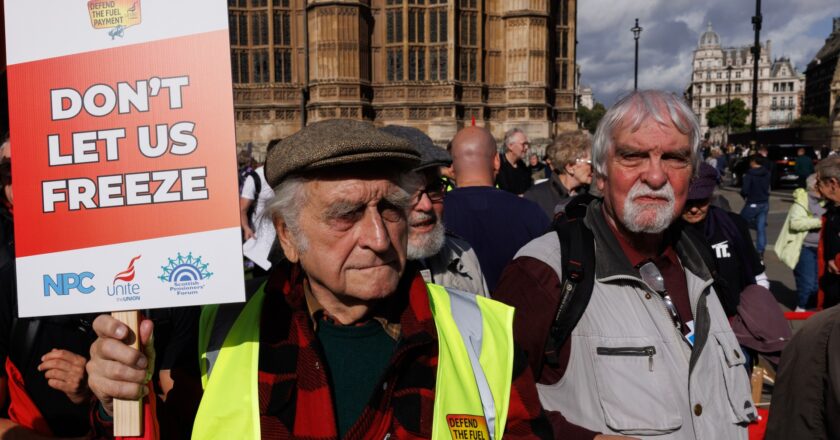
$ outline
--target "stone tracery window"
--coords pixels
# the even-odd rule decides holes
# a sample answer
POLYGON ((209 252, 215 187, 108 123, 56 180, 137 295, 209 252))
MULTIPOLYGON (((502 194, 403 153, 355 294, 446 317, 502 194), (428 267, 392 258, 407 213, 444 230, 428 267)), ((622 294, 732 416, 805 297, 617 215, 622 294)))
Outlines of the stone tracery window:
POLYGON ((231 55, 232 77, 234 83, 268 83, 272 82, 287 83, 292 82, 291 19, 290 0, 228 0, 229 24, 229 34, 232 51, 231 55))
POLYGON ((459 64, 458 79, 465 82, 475 82, 479 79, 477 74, 478 42, 479 37, 478 26, 478 14, 477 5, 474 0, 460 0, 459 37, 459 64))
POLYGON ((447 0, 386 0, 384 9, 385 25, 385 78, 387 82, 439 80, 447 80, 448 58, 447 0))

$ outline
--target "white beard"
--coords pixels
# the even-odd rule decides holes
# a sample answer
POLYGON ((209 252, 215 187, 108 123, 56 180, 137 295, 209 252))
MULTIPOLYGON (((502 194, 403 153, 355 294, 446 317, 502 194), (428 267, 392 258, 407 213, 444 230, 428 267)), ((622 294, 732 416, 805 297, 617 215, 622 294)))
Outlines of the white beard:
POLYGON ((627 229, 635 233, 661 233, 671 224, 675 217, 674 209, 675 197, 672 186, 668 183, 658 190, 653 190, 638 180, 631 189, 625 198, 622 222, 627 229), (643 196, 658 197, 668 201, 664 204, 646 204, 636 203, 635 199, 643 196))
MULTIPOLYGON (((429 232, 422 235, 415 233, 411 231, 411 226, 409 226, 409 235, 407 251, 407 258, 410 260, 418 260, 430 257, 437 254, 443 247, 445 240, 445 227, 438 217, 434 228, 429 232)), ((409 223, 423 221, 433 217, 430 215, 419 213, 412 213, 413 218, 409 218, 409 223)))

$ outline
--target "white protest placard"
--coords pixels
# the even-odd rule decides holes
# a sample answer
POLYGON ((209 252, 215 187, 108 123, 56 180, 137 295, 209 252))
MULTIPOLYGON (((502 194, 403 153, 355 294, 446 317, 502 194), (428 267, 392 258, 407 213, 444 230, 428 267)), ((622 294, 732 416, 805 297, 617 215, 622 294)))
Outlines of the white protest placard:
POLYGON ((227 4, 218 0, 131 0, 49 1, 5 0, 5 17, 15 204, 18 304, 21 317, 144 309, 244 301, 244 289, 239 222, 227 4))

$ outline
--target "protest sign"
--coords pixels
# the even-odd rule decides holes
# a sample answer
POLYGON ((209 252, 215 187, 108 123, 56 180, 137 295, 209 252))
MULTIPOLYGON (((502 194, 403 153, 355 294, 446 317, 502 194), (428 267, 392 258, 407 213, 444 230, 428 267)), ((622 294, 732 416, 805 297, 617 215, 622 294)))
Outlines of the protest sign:
POLYGON ((226 2, 218 0, 108 0, 35 2, 28 0, 5 0, 5 16, 15 203, 18 304, 21 317, 143 309, 244 301, 235 153, 234 126, 226 2))

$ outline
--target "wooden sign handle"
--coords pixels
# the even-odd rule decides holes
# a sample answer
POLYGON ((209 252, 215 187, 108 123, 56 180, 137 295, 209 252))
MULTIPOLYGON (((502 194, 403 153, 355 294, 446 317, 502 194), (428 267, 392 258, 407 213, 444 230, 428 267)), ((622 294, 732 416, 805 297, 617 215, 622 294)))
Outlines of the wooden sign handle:
MULTIPOLYGON (((138 400, 130 400, 114 399, 113 403, 114 417, 113 425, 114 431, 114 436, 131 437, 138 437, 142 435, 143 427, 143 410, 142 399, 138 400)), ((112 317, 126 324, 135 336, 134 340, 131 346, 136 349, 141 350, 139 338, 139 331, 140 317, 139 311, 124 311, 122 312, 112 312, 112 317)))

